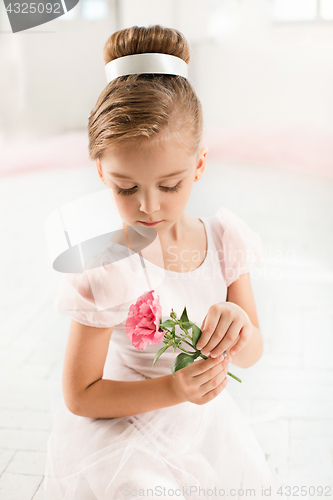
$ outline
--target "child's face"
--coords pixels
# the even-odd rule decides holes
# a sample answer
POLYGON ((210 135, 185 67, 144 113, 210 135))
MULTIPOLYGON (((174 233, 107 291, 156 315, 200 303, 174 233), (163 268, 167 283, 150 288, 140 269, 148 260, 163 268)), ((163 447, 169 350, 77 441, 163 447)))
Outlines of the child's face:
POLYGON ((99 176, 106 181, 106 186, 112 189, 120 216, 129 226, 141 225, 140 221, 147 222, 163 221, 153 226, 160 236, 167 236, 169 230, 181 217, 186 207, 195 177, 202 176, 205 166, 207 148, 202 148, 199 154, 192 154, 171 135, 164 134, 153 140, 138 140, 111 146, 104 153, 101 161, 96 160, 99 176), (117 174, 128 177, 122 179, 117 174), (177 186, 176 190, 169 190, 177 186))

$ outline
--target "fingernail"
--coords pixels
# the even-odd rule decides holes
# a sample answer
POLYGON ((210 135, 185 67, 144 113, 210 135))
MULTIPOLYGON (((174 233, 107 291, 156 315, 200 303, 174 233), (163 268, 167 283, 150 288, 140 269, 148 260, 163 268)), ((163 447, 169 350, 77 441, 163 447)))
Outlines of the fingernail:
POLYGON ((235 350, 231 350, 230 353, 231 355, 235 355, 236 353, 236 351, 235 350))
POLYGON ((211 357, 216 358, 217 356, 217 354, 216 353, 212 353, 211 356, 211 357))

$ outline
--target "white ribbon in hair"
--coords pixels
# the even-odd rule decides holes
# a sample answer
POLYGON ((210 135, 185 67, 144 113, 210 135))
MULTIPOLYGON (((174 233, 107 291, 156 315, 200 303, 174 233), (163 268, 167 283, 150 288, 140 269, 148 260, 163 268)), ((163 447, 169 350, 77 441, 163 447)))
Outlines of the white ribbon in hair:
POLYGON ((158 53, 144 53, 125 56, 115 59, 105 65, 105 69, 108 83, 114 79, 124 75, 146 73, 151 73, 177 75, 187 78, 188 76, 188 64, 182 59, 173 55, 158 53))

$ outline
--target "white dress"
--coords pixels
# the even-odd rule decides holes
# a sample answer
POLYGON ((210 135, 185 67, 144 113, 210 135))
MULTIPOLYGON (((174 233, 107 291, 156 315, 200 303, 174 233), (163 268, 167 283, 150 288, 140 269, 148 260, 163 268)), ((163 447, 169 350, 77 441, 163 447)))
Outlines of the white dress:
MULTIPOLYGON (((270 488, 269 499, 282 498, 276 494, 279 486, 265 459, 263 452, 248 422, 226 388, 214 399, 202 406, 188 402, 132 416, 106 419, 87 418, 72 414, 62 400, 54 414, 54 426, 49 438, 44 488, 45 500, 112 500, 154 498, 206 499, 227 496, 237 499, 244 498, 246 489, 254 488, 251 498, 263 498, 262 489, 270 488)), ((204 262, 193 271, 180 273, 166 270, 145 260, 146 268, 162 305, 162 322, 169 318, 172 307, 180 318, 185 305, 190 320, 200 326, 211 305, 226 300, 228 286, 242 274, 248 271, 262 259, 263 249, 259 235, 253 232, 242 219, 225 207, 221 207, 213 217, 200 217, 205 226, 207 241, 207 250, 204 262)), ((84 291, 82 274, 64 274, 54 306, 62 313, 69 315, 79 322, 96 327, 114 327, 102 378, 129 381, 156 377, 171 374, 171 365, 179 350, 167 349, 152 368, 155 353, 165 344, 149 345, 142 352, 134 348, 126 335, 125 324, 129 305, 137 301, 132 299, 120 313, 117 307, 97 309, 84 291)), ((99 273, 94 286, 114 272, 120 273, 132 267, 124 260, 97 268, 94 272, 99 273)), ((141 276, 136 296, 150 289, 141 276)), ((237 367, 230 363, 230 372, 237 375, 237 367)), ((141 261, 136 253, 133 257, 136 266, 141 261)), ((128 287, 133 285, 133 275, 128 282, 128 287)), ((110 287, 102 296, 113 293, 110 287)), ((229 383, 239 383, 230 377, 229 383)))

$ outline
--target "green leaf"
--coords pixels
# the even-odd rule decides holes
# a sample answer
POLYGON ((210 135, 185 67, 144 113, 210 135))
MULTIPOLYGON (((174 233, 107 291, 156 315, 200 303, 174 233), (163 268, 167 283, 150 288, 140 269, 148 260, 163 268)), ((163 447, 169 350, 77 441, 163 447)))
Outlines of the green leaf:
POLYGON ((169 346, 164 346, 160 349, 159 349, 155 356, 153 363, 153 366, 152 364, 153 368, 157 360, 169 346))
POLYGON ((196 347, 196 345, 202 333, 201 329, 196 325, 194 323, 192 326, 192 339, 194 347, 196 347))
POLYGON ((192 327, 193 323, 191 322, 181 322, 182 327, 186 329, 190 329, 192 327))
POLYGON ((169 319, 165 321, 158 326, 162 327, 160 326, 168 328, 173 327, 176 323, 172 320, 169 319))
POLYGON ((189 323, 189 320, 187 314, 186 307, 185 307, 180 318, 180 322, 189 323))
POLYGON ((193 355, 190 355, 186 353, 182 353, 177 356, 173 362, 171 369, 173 375, 176 371, 177 371, 185 367, 191 365, 194 360, 195 359, 193 355))

